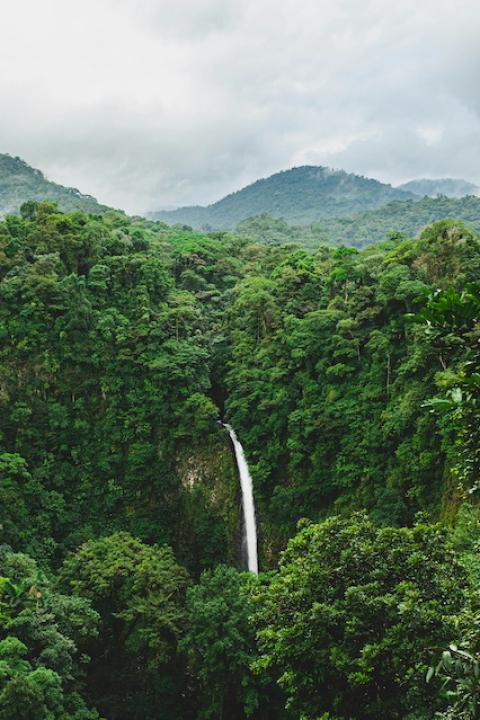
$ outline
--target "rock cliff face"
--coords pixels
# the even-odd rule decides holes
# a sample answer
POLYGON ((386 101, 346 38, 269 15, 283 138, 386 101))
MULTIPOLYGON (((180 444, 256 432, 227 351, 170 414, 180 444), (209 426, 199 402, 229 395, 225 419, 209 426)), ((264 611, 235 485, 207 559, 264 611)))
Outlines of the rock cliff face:
POLYGON ((191 522, 184 523, 190 530, 190 543, 196 541, 199 546, 195 552, 208 554, 208 549, 213 541, 223 543, 225 561, 236 563, 240 561, 240 546, 242 514, 237 468, 227 432, 219 430, 208 443, 184 449, 177 457, 177 472, 182 491, 184 511, 191 522), (215 538, 202 536, 201 515, 204 514, 205 526, 214 524, 215 538), (202 537, 204 544, 202 549, 202 537))

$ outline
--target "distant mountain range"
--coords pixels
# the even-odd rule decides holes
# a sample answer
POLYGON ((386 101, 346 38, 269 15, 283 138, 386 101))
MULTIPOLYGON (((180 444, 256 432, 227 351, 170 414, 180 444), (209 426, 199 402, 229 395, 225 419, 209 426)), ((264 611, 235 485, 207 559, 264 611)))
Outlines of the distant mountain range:
POLYGON ((236 225, 235 232, 256 242, 269 245, 291 243, 313 249, 317 248, 321 245, 345 245, 362 247, 382 241, 392 233, 402 233, 408 237, 416 237, 423 228, 436 221, 449 218, 463 221, 475 231, 480 233, 480 198, 472 196, 460 198, 451 198, 441 196, 433 198, 427 197, 391 202, 376 209, 362 212, 349 217, 330 218, 306 225, 289 224, 285 220, 264 215, 249 218, 236 225))
POLYGON ((246 218, 265 213, 273 217, 280 217, 292 223, 306 224, 328 218, 350 215, 360 211, 375 209, 393 200, 407 200, 413 198, 413 194, 372 179, 320 166, 302 166, 281 172, 260 180, 206 207, 200 206, 184 207, 171 211, 158 211, 150 213, 148 217, 171 224, 186 224, 196 228, 224 229, 233 227, 246 218))
MULTIPOLYGON (((396 188, 376 180, 323 167, 305 166, 277 173, 254 183, 207 207, 188 207, 150 213, 149 218, 171 224, 184 224, 199 229, 231 229, 258 242, 273 244, 289 242, 313 248, 323 244, 344 244, 358 247, 381 241, 392 231, 402 232, 411 237, 432 222, 449 217, 462 220, 480 233, 480 197, 474 197, 479 188, 467 181, 452 179, 429 180, 425 179, 414 180, 396 188)), ((0 153, 0 215, 18 213, 22 203, 28 200, 52 200, 64 211, 80 210, 89 213, 102 213, 111 209, 91 196, 47 180, 41 171, 33 168, 21 159, 0 153)))
POLYGON ((460 179, 445 178, 443 179, 416 179, 398 186, 399 189, 424 197, 435 197, 442 195, 451 198, 458 198, 470 195, 478 195, 480 192, 480 188, 470 182, 460 179))
POLYGON ((172 210, 160 210, 149 213, 149 217, 170 224, 185 224, 198 229, 225 229, 232 228, 249 218, 266 215, 272 218, 281 218, 290 224, 306 226, 316 222, 337 218, 352 217, 362 212, 374 211, 390 202, 414 200, 425 197, 445 196, 451 198, 457 198, 479 194, 480 188, 464 180, 447 178, 438 180, 424 179, 413 180, 396 188, 373 179, 320 166, 302 166, 283 171, 262 179, 207 206, 187 206, 172 210))
POLYGON ((81 210, 88 213, 101 213, 111 208, 101 204, 92 196, 83 194, 78 189, 68 188, 47 180, 41 171, 33 168, 24 161, 18 157, 13 157, 7 154, 0 154, 0 215, 13 214, 18 213, 20 207, 26 200, 48 200, 56 202, 63 211, 81 210))

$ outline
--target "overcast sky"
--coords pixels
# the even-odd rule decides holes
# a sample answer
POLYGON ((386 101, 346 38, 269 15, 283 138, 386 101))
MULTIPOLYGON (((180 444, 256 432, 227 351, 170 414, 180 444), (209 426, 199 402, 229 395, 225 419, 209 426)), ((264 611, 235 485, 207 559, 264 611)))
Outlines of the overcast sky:
POLYGON ((457 176, 480 183, 480 0, 175 0, 0 0, 1 39, 0 44, 0 151, 20 156, 54 180, 97 196, 101 201, 134 212, 174 205, 210 202, 260 177, 299 164, 323 164, 396 183, 417 177, 457 176))

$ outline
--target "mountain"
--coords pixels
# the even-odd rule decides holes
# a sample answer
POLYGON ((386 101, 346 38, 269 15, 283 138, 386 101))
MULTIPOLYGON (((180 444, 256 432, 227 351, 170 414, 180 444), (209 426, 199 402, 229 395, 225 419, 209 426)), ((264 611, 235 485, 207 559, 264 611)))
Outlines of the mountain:
POLYGON ((374 210, 370 210, 347 217, 331 218, 307 225, 296 225, 265 215, 249 218, 238 224, 235 230, 240 235, 268 245, 290 243, 313 249, 323 245, 345 245, 359 247, 364 247, 383 240, 392 232, 400 232, 410 237, 415 237, 425 227, 437 221, 452 218, 460 220, 473 228, 476 232, 480 232, 480 198, 471 196, 460 198, 450 198, 443 196, 434 198, 425 197, 420 200, 394 201, 374 210))
POLYGON ((281 217, 290 222, 304 224, 327 218, 349 215, 364 210, 374 209, 392 200, 407 200, 414 196, 410 193, 372 179, 320 166, 301 166, 277 173, 265 179, 261 179, 246 187, 206 207, 200 206, 183 207, 172 211, 158 211, 150 213, 148 217, 172 224, 185 224, 198 228, 208 227, 212 229, 231 228, 246 218, 264 213, 274 217, 281 217))
POLYGON ((476 195, 480 193, 480 188, 472 183, 461 179, 443 178, 445 179, 419 179, 413 180, 398 186, 399 189, 424 197, 424 196, 435 197, 439 195, 444 195, 448 197, 455 198, 463 197, 469 195, 476 195))
POLYGON ((75 188, 68 188, 47 180, 41 171, 32 167, 20 158, 11 156, 7 154, 0 154, 0 215, 13 214, 18 213, 20 207, 26 200, 48 200, 56 202, 63 211, 81 210, 88 213, 103 213, 111 208, 101 204, 92 196, 83 194, 75 188))

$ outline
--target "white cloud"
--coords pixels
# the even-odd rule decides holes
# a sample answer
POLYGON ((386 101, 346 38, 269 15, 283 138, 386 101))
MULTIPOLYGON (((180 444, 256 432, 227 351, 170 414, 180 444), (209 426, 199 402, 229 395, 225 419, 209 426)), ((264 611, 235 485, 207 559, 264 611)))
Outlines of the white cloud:
POLYGON ((440 142, 442 138, 445 130, 441 127, 424 126, 417 128, 417 133, 427 146, 432 146, 436 145, 440 142))
POLYGON ((0 17, 4 31, 0 45, 0 151, 17 154, 46 171, 51 178, 97 195, 101 200, 134 212, 165 205, 211 201, 250 181, 296 163, 322 163, 395 182, 425 175, 454 175, 480 182, 480 89, 477 79, 480 57, 476 34, 480 19, 478 0, 405 0, 400 4, 377 0, 294 0, 84 0, 80 3, 69 0, 18 0, 1 4, 0 17))

